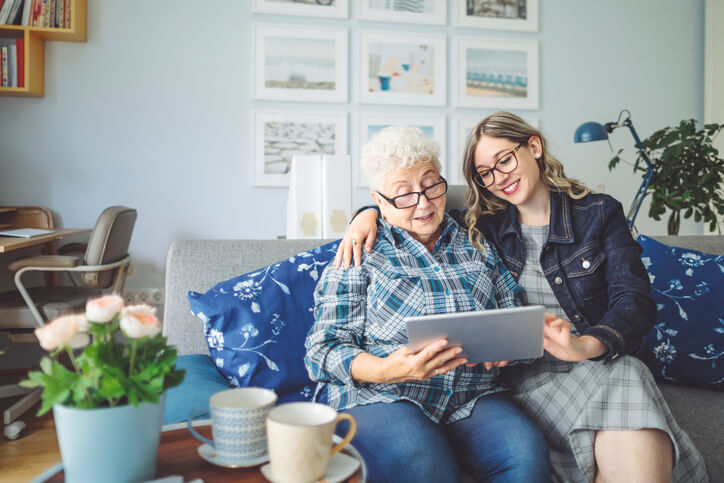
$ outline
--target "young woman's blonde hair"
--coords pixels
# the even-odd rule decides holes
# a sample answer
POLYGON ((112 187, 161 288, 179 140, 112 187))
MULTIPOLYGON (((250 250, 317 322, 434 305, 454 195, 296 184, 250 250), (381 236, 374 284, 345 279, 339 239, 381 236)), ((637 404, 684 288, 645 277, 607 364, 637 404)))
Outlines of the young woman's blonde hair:
POLYGON ((480 121, 471 132, 467 140, 465 149, 463 169, 468 188, 466 195, 467 207, 465 222, 471 242, 478 248, 482 248, 482 236, 476 225, 478 218, 482 215, 493 214, 506 208, 509 203, 493 195, 489 190, 478 185, 474 180, 477 173, 475 166, 475 150, 480 140, 483 136, 509 139, 512 143, 527 145, 532 136, 539 137, 542 148, 541 157, 537 160, 540 171, 541 181, 553 191, 563 192, 575 199, 580 199, 591 191, 579 180, 569 178, 565 175, 563 165, 547 151, 547 143, 542 133, 515 114, 500 111, 493 114, 480 121))

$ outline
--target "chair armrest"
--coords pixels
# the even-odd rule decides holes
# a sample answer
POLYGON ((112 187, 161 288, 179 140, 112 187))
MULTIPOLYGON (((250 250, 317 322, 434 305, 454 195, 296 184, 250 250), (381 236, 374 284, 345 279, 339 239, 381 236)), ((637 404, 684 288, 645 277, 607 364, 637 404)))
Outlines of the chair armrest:
POLYGON ((14 278, 16 286, 31 312, 41 327, 46 324, 38 309, 21 280, 23 274, 29 271, 45 271, 91 272, 104 271, 114 269, 120 267, 125 267, 119 273, 116 284, 114 284, 114 292, 117 290, 122 290, 122 283, 118 284, 120 279, 121 283, 125 278, 126 271, 130 265, 131 257, 127 256, 122 259, 111 263, 100 265, 82 265, 70 267, 46 266, 27 266, 22 268, 17 271, 14 278))
POLYGON ((42 256, 37 256, 22 258, 14 261, 8 265, 8 269, 14 272, 26 267, 36 266, 45 267, 61 267, 68 268, 77 266, 80 261, 77 257, 71 256, 49 255, 42 256))

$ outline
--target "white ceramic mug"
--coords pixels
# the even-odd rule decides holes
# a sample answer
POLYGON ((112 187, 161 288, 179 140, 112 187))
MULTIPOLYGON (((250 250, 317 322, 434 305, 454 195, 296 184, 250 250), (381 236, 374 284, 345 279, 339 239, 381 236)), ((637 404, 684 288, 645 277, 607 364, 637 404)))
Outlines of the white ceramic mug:
POLYGON ((191 419, 197 409, 192 410, 187 421, 188 428, 194 437, 214 448, 216 452, 216 458, 223 464, 229 466, 242 465, 251 460, 265 455, 267 451, 267 437, 265 423, 266 417, 277 401, 277 396, 275 392, 266 388, 247 387, 220 391, 210 397, 209 404, 212 422, 213 442, 207 439, 197 433, 191 424, 191 419))
POLYGON ((356 430, 356 422, 351 415, 344 413, 340 414, 332 408, 323 404, 307 402, 298 402, 279 405, 270 411, 267 420, 267 431, 271 473, 277 482, 305 482, 318 480, 326 474, 331 457, 345 447, 354 437, 356 430), (348 420, 350 425, 348 432, 340 443, 332 447, 334 431, 337 423, 342 420, 348 420))

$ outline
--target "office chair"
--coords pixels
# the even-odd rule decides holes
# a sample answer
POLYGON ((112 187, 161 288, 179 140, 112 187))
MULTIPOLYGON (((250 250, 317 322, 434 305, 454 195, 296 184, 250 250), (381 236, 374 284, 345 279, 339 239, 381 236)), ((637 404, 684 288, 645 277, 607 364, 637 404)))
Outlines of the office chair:
MULTIPOLYGON (((66 314, 82 311, 88 298, 109 292, 121 294, 131 266, 128 249, 137 214, 135 209, 119 206, 114 206, 106 209, 101 213, 91 234, 82 258, 66 255, 43 255, 24 258, 13 261, 8 268, 15 273, 14 280, 18 290, 0 293, 0 332, 8 332, 11 342, 37 342, 32 332, 35 328, 44 326, 46 322, 66 314), (71 276, 71 285, 26 287, 22 281, 22 276, 30 271, 80 273, 79 282, 71 276)), ((3 423, 7 425, 40 400, 42 390, 23 388, 16 384, 0 386, 0 398, 27 394, 3 413, 3 423)), ((60 253, 66 252, 61 246, 60 253)))

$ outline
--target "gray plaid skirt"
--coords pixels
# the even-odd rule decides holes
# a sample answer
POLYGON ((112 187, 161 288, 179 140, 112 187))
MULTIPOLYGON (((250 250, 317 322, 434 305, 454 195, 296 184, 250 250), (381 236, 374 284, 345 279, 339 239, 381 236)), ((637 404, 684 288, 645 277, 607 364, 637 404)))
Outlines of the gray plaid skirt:
POLYGON ((546 352, 544 357, 532 365, 507 367, 503 373, 504 381, 513 388, 514 397, 527 413, 544 431, 550 447, 551 480, 557 482, 593 482, 596 469, 593 446, 596 430, 635 430, 647 428, 662 430, 668 434, 674 446, 675 462, 672 482, 708 482, 704 460, 689 437, 678 425, 647 367, 635 357, 623 356, 606 363, 600 361, 566 362, 555 359, 546 352))

